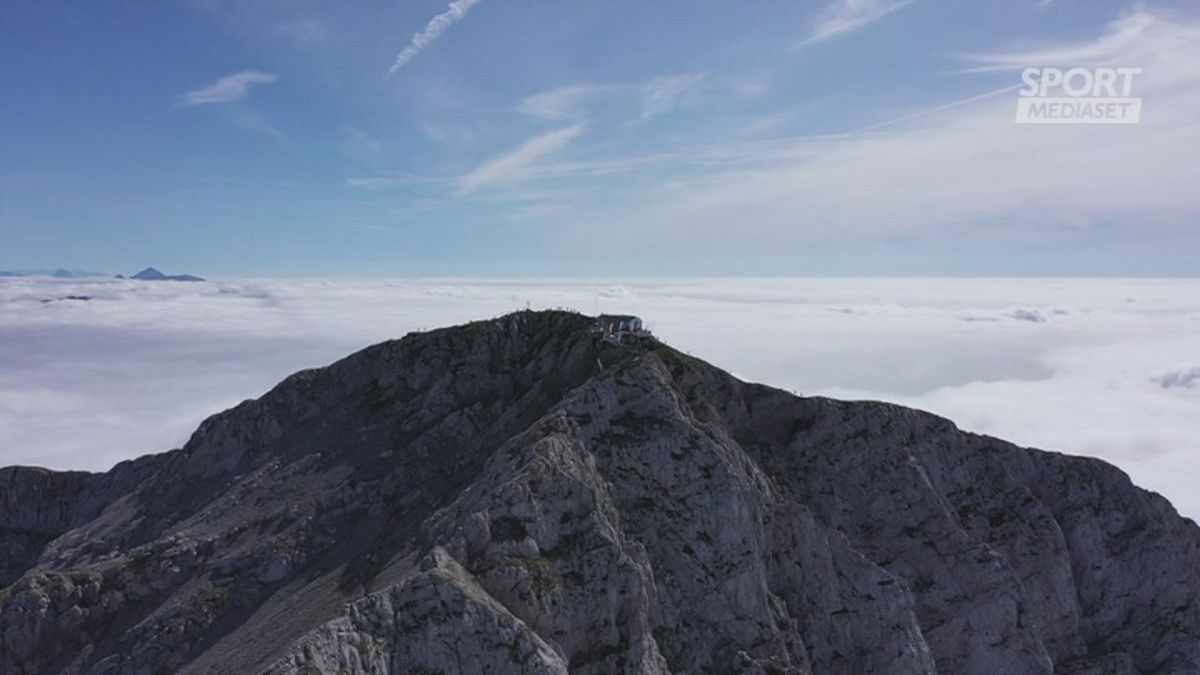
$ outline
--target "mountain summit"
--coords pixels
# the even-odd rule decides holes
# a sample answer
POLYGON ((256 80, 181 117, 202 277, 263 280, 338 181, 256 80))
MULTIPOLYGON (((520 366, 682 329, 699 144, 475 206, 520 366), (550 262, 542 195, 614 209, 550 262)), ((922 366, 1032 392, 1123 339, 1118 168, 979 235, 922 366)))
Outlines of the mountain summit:
POLYGON ((129 277, 130 279, 146 281, 187 281, 191 282, 206 281, 203 278, 189 274, 167 275, 152 267, 148 267, 129 277))
POLYGON ((263 396, 207 419, 182 448, 121 463, 103 475, 12 466, 0 471, 0 672, 7 673, 893 673, 1017 673, 1072 674, 1195 673, 1200 667, 1200 527, 1102 461, 1032 450, 961 431, 945 419, 894 405, 803 397, 743 381, 657 341, 626 316, 605 321, 567 312, 521 312, 378 344, 324 368, 295 373, 263 396))

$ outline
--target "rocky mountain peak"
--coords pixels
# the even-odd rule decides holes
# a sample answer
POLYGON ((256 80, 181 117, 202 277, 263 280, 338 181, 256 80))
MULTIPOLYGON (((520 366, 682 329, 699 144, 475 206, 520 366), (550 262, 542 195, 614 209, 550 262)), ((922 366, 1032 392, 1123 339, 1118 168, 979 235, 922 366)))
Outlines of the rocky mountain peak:
POLYGON ((805 398, 742 381, 667 346, 638 327, 566 312, 521 312, 374 345, 324 368, 298 372, 264 395, 207 419, 182 448, 122 463, 104 475, 14 467, 0 470, 0 673, 264 672, 269 673, 507 672, 564 673, 1186 673, 1200 668, 1200 529, 1105 462, 1031 450, 959 431, 947 420, 889 404, 805 398))

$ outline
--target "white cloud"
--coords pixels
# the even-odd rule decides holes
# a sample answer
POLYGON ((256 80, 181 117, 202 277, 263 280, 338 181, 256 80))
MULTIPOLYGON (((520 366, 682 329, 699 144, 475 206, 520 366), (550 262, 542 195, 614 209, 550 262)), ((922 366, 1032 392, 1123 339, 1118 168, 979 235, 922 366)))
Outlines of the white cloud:
POLYGON ((915 0, 836 0, 824 8, 820 14, 811 34, 805 41, 806 43, 819 42, 857 30, 911 4, 915 0))
POLYGON ((345 182, 347 186, 367 190, 388 190, 408 186, 432 183, 436 181, 427 177, 403 172, 394 172, 375 176, 355 177, 347 178, 345 182))
POLYGON ((409 45, 399 53, 394 63, 386 73, 385 78, 390 77, 414 59, 423 50, 443 33, 451 25, 464 18, 470 9, 481 1, 479 0, 453 0, 446 11, 434 17, 421 32, 414 35, 409 45))
POLYGON ((461 178, 458 182, 458 193, 463 194, 469 193, 483 186, 512 181, 520 177, 521 173, 541 158, 560 149, 583 132, 583 125, 574 125, 535 136, 527 140, 513 151, 487 162, 461 178))
POLYGON ((542 92, 529 96, 522 100, 517 109, 522 113, 548 120, 569 120, 583 117, 587 106, 593 102, 623 93, 628 88, 618 85, 604 85, 574 84, 542 92))
POLYGON ((385 147, 383 143, 365 131, 352 127, 342 129, 342 143, 343 151, 348 155, 360 160, 371 160, 379 158, 385 152, 385 147))
POLYGON ((191 284, 151 284, 114 280, 0 280, 0 465, 30 463, 62 468, 103 469, 122 459, 179 446, 206 415, 262 393, 294 370, 331 362, 363 346, 407 333, 499 314, 526 306, 638 313, 665 341, 734 373, 803 394, 892 400, 948 416, 962 427, 1028 445, 1107 459, 1131 474, 1136 483, 1164 494, 1186 515, 1200 518, 1200 495, 1193 486, 1200 464, 1200 387, 1194 374, 1200 361, 1200 280, 997 279, 553 280, 237 280, 191 284), (40 302, 69 295, 90 296, 88 301, 40 302), (1047 320, 1025 321, 1017 309, 1047 320))
MULTIPOLYGON (((1140 67, 1144 59, 1160 60, 1164 49, 1178 54, 1195 53, 1195 41, 1200 40, 1200 22, 1174 21, 1140 9, 1109 23, 1104 33, 1093 40, 1047 45, 1001 52, 968 54, 963 58, 981 64, 973 70, 1020 70, 1032 66, 1095 66, 1108 65, 1140 67)), ((1187 64, 1175 64, 1174 70, 1194 73, 1196 68, 1187 64)))
POLYGON ((601 103, 614 101, 637 110, 641 120, 668 113, 675 108, 708 77, 703 73, 684 73, 680 74, 658 76, 639 84, 573 84, 537 93, 523 99, 517 107, 519 112, 547 120, 580 120, 586 118, 594 107, 601 103))
POLYGON ((222 103, 237 100, 246 95, 249 89, 257 85, 274 82, 279 79, 277 75, 257 70, 244 70, 221 78, 211 85, 187 92, 178 97, 178 104, 183 107, 208 104, 222 103))
POLYGON ((642 87, 641 98, 641 119, 646 119, 667 113, 673 109, 698 85, 705 79, 705 74, 688 74, 657 77, 642 87))

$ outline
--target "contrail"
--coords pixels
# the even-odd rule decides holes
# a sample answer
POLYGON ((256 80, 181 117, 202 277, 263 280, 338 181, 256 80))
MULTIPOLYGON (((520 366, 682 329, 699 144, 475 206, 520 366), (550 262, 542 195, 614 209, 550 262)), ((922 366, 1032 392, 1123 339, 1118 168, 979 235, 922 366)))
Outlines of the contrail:
POLYGON ((446 11, 433 18, 422 31, 414 35, 410 43, 397 57, 395 62, 387 72, 384 79, 389 78, 401 68, 410 62, 426 47, 441 35, 449 26, 465 17, 468 11, 482 0, 453 0, 446 11))

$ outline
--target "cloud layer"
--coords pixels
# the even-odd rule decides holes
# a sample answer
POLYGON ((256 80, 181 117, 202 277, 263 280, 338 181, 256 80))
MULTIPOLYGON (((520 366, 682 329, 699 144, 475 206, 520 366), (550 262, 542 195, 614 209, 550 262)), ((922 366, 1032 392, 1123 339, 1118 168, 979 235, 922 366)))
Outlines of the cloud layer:
POLYGON ((1200 385, 1200 280, 660 280, 619 283, 610 281, 298 280, 244 280, 191 284, 15 279, 0 281, 0 464, 25 463, 64 468, 104 469, 119 460, 180 445, 203 418, 248 397, 258 396, 294 370, 330 362, 360 347, 409 332, 496 315, 527 306, 639 313, 664 340, 745 378, 806 394, 891 400, 947 415, 964 428, 1047 449, 1102 457, 1127 471, 1138 484, 1165 494, 1186 516, 1200 517, 1200 496, 1192 485, 1200 467, 1200 385))

